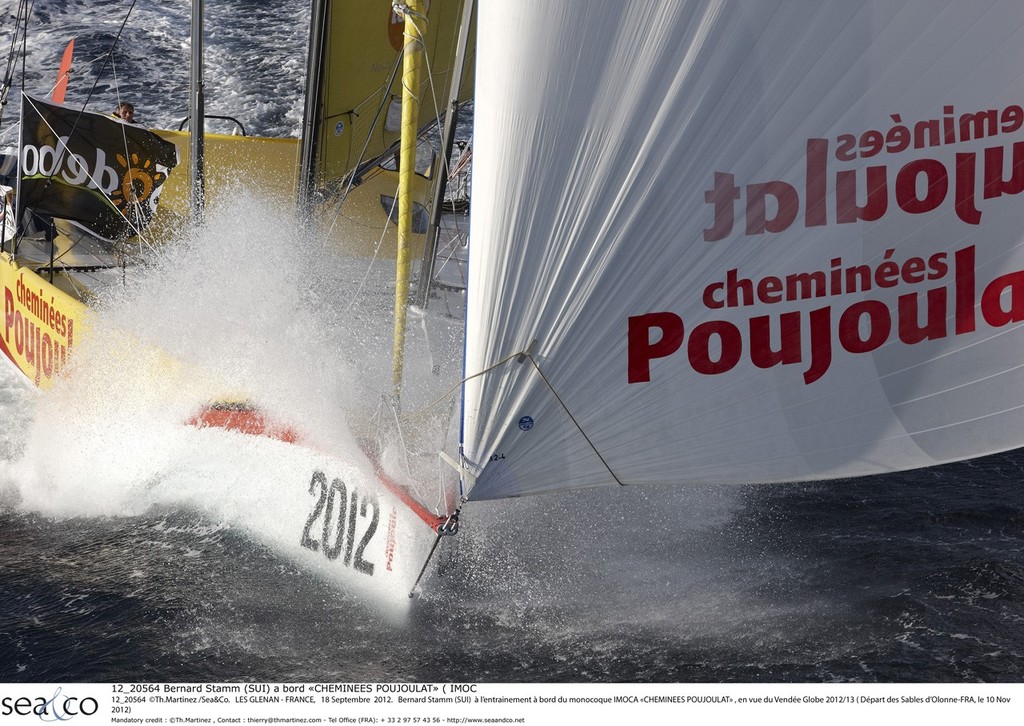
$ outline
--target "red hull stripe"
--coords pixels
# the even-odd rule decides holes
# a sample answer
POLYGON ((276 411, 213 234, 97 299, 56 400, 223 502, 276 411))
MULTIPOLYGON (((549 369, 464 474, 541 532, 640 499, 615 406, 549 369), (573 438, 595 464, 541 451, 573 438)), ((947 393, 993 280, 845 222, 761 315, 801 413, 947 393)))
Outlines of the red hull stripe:
POLYGON ((407 506, 435 532, 448 521, 448 517, 435 515, 424 507, 420 502, 411 497, 405 489, 399 485, 380 469, 374 460, 374 467, 378 480, 407 506))
POLYGON ((214 427, 251 435, 264 436, 290 443, 295 443, 299 440, 297 433, 289 427, 269 426, 264 416, 254 409, 248 408, 231 408, 207 407, 197 415, 190 419, 186 423, 200 428, 205 427, 214 427))
MULTIPOLYGON (((197 415, 187 421, 188 425, 199 427, 214 427, 250 435, 265 436, 289 443, 297 443, 299 438, 296 432, 289 427, 271 426, 259 411, 246 407, 220 407, 212 406, 205 408, 197 415)), ((431 512, 379 468, 375 459, 367 453, 373 463, 376 476, 382 485, 403 502, 408 508, 434 531, 447 522, 447 516, 437 516, 431 512)))

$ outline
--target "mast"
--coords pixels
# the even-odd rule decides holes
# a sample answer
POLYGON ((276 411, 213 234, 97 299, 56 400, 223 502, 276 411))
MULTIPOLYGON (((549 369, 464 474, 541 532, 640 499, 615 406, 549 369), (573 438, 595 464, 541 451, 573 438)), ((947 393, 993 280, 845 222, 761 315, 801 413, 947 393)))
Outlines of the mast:
POLYGON ((410 253, 412 238, 412 205, 413 177, 415 173, 419 106, 418 96, 422 71, 423 47, 423 34, 427 20, 424 10, 425 0, 410 0, 405 7, 402 113, 402 124, 399 171, 398 212, 398 246, 396 264, 396 281, 394 315, 393 369, 393 393, 397 401, 399 395, 403 376, 405 331, 410 281, 410 253))
POLYGON ((432 278, 439 234, 439 226, 444 196, 448 180, 448 170, 454 144, 454 134, 458 119, 458 102, 462 81, 466 50, 469 40, 469 32, 475 0, 465 0, 459 33, 456 56, 452 77, 442 142, 443 158, 434 192, 431 214, 416 293, 416 304, 422 308, 426 307, 432 278))
POLYGON ((205 117, 204 78, 203 60, 204 56, 204 31, 203 26, 204 0, 192 0, 191 27, 190 119, 190 162, 191 218, 194 223, 200 222, 203 218, 205 191, 205 170, 204 151, 205 117))
POLYGON ((300 163, 298 196, 300 207, 309 203, 311 193, 315 187, 317 160, 320 145, 317 132, 323 104, 322 78, 324 70, 324 50, 329 0, 312 0, 310 31, 310 42, 307 69, 304 116, 300 150, 300 163))
MULTIPOLYGON (((24 124, 19 123, 18 130, 18 136, 17 153, 18 157, 16 169, 16 188, 13 208, 15 233, 10 246, 10 253, 15 256, 18 251, 18 243, 24 233, 24 229, 22 225, 22 218, 24 211, 22 204, 23 197, 22 192, 22 161, 24 134, 24 124)), ((21 97, 21 106, 20 117, 24 118, 25 92, 22 88, 21 97)), ((1 246, 0 252, 6 251, 1 246)), ((5 215, 6 213, 6 199, 5 202, 5 215)), ((4 227, 6 228, 6 219, 4 227)))

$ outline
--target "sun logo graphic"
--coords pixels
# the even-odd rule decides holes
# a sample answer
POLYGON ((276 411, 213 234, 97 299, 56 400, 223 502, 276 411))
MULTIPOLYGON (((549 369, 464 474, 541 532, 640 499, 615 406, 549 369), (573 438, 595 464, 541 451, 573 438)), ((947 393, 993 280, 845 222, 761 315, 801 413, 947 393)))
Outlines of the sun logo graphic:
POLYGON ((102 114, 76 111, 28 97, 22 111, 22 138, 19 156, 21 161, 19 197, 23 207, 71 221, 103 239, 116 240, 135 236, 152 220, 163 184, 178 161, 177 146, 146 129, 122 123, 102 114))
POLYGON ((155 210, 154 205, 150 201, 154 191, 160 187, 168 176, 160 170, 152 159, 141 159, 138 153, 132 153, 129 159, 119 153, 114 156, 118 165, 116 171, 120 182, 110 195, 110 200, 118 211, 133 225, 145 225, 150 221, 155 210))

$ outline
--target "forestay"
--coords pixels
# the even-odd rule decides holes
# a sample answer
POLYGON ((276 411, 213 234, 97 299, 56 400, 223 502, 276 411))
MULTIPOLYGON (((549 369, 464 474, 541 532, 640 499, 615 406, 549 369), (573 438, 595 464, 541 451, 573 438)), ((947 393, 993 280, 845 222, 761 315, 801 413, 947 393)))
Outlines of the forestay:
POLYGON ((478 478, 469 498, 482 499, 613 484, 786 481, 846 477, 928 465, 1021 446, 1024 441, 1024 196, 1024 4, 1017 2, 791 0, 748 2, 624 2, 620 0, 480 1, 472 233, 466 372, 465 396, 464 455, 478 478), (500 362, 536 342, 531 357, 500 362))

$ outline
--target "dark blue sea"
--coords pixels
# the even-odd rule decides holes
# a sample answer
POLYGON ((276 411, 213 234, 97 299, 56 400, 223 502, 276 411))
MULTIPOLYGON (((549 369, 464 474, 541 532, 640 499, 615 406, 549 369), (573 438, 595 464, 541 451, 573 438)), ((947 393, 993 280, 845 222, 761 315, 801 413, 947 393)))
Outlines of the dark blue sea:
POLYGON ((1024 676, 1021 623, 1024 618, 1024 518, 1021 513, 1022 458, 1010 454, 933 470, 861 481, 683 492, 670 489, 594 492, 499 505, 467 506, 464 530, 439 553, 406 627, 396 628, 350 597, 315 580, 236 530, 189 511, 152 511, 139 516, 52 519, 10 506, 0 517, 0 672, 5 681, 193 681, 778 682, 1020 682, 1024 676))
MULTIPOLYGON (((26 475, 26 456, 41 456, 32 440, 43 399, 8 365, 0 373, 0 682, 190 681, 779 682, 1024 682, 1024 453, 1015 452, 927 470, 854 481, 728 488, 622 488, 465 506, 461 534, 443 542, 405 626, 397 627, 354 598, 314 578, 228 522, 185 507, 90 515, 89 499, 99 496, 26 475)), ((132 100, 146 125, 175 128, 185 115, 188 74, 188 8, 186 3, 151 0, 132 9, 110 65, 102 60, 132 3, 119 0, 35 0, 24 85, 47 94, 66 40, 76 36, 76 70, 67 99, 106 112, 120 97, 132 100)), ((252 134, 298 135, 308 12, 305 1, 207 0, 209 113, 237 116, 252 134)), ((7 48, 16 2, 0 3, 0 39, 7 48)), ((17 101, 0 118, 0 146, 11 142, 17 101)), ((118 457, 96 442, 98 463, 118 473, 118 457)))

